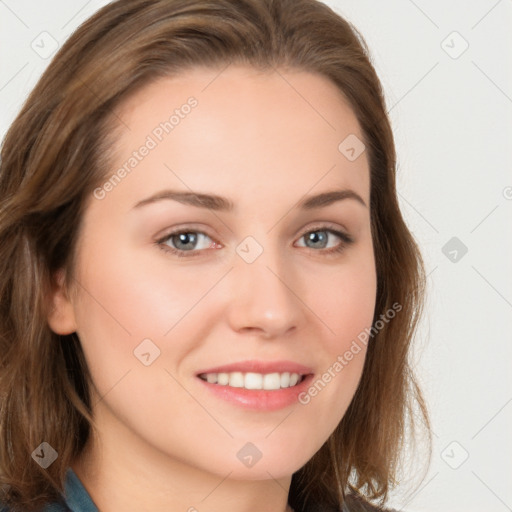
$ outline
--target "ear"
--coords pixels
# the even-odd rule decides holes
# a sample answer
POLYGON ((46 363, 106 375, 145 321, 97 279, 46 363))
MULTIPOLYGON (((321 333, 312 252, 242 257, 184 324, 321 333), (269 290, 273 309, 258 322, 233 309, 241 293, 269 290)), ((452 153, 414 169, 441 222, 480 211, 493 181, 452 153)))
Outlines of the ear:
POLYGON ((65 273, 64 269, 60 269, 53 275, 52 289, 48 299, 49 303, 48 323, 52 331, 58 334, 63 335, 70 334, 76 331, 76 325, 74 309, 64 285, 65 277, 65 273))

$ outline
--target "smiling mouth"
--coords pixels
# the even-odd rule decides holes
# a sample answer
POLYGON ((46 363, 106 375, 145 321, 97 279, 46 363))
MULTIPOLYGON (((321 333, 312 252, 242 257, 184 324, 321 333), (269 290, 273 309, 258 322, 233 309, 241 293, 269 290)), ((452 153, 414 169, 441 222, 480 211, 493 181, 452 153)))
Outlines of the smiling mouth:
POLYGON ((211 384, 222 386, 228 386, 238 388, 242 388, 250 390, 277 390, 297 386, 308 376, 304 374, 285 372, 280 373, 278 372, 264 374, 251 372, 231 372, 229 373, 208 373, 200 374, 199 378, 211 384))

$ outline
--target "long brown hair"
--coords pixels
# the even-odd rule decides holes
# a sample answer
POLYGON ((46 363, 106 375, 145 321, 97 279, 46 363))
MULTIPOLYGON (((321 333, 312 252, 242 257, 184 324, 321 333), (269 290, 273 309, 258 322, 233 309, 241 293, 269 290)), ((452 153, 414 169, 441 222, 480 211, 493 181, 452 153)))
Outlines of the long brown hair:
POLYGON ((411 367, 410 348, 422 312, 426 279, 421 254, 399 211, 395 182, 396 162, 394 143, 381 86, 362 38, 353 26, 321 2, 309 0, 119 0, 102 8, 75 31, 51 62, 8 131, 2 145, 0 179, 0 482, 5 488, 4 502, 30 511, 60 497, 67 468, 80 453, 94 426, 89 393, 90 377, 77 334, 63 336, 53 333, 48 325, 48 297, 57 270, 64 269, 67 286, 72 282, 74 253, 85 201, 108 173, 110 151, 123 124, 113 112, 130 94, 159 77, 172 76, 189 67, 202 65, 220 69, 231 63, 249 64, 259 69, 293 69, 320 74, 333 82, 349 102, 361 126, 369 160, 371 224, 377 275, 377 292, 374 324, 398 302, 402 310, 370 339, 361 380, 347 412, 328 440, 306 465, 293 475, 289 500, 297 512, 308 504, 321 502, 337 507, 359 495, 384 504, 395 481, 408 427, 415 431, 415 406, 431 443, 431 431, 427 408, 411 367), (45 440, 59 453, 56 461, 45 470, 31 460, 31 452, 45 440))

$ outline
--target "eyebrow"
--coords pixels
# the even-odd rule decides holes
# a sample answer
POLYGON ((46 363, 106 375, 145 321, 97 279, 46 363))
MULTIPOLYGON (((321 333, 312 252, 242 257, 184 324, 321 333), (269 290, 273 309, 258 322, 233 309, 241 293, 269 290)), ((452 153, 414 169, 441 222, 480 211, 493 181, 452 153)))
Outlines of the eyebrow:
MULTIPOLYGON (((233 202, 227 198, 218 195, 195 192, 191 192, 172 190, 163 190, 136 203, 133 208, 137 208, 163 200, 173 200, 187 205, 219 211, 229 212, 234 210, 235 206, 233 202)), ((304 210, 311 210, 326 207, 336 202, 348 199, 353 199, 362 205, 367 208, 366 204, 362 197, 354 191, 349 189, 337 189, 306 197, 297 203, 297 208, 304 210)))

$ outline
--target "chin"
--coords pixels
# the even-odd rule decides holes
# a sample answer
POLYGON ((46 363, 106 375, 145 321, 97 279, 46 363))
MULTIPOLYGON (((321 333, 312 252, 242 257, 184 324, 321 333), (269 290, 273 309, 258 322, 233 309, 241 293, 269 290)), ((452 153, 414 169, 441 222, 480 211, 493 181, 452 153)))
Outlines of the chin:
POLYGON ((296 447, 291 447, 284 449, 282 445, 267 443, 267 447, 256 448, 255 445, 247 443, 237 443, 237 448, 233 453, 234 457, 225 457, 226 453, 219 453, 214 471, 225 476, 229 473, 229 478, 237 480, 266 480, 270 478, 279 479, 291 477, 297 471, 306 464, 314 454, 314 449, 308 450, 303 444, 296 447))
POLYGON ((251 468, 239 467, 233 468, 232 466, 226 465, 222 476, 226 476, 229 472, 229 478, 235 480, 244 480, 257 481, 273 479, 279 480, 285 478, 291 478, 292 475, 304 465, 298 462, 295 464, 283 463, 283 461, 269 461, 265 464, 260 460, 256 465, 251 468))

